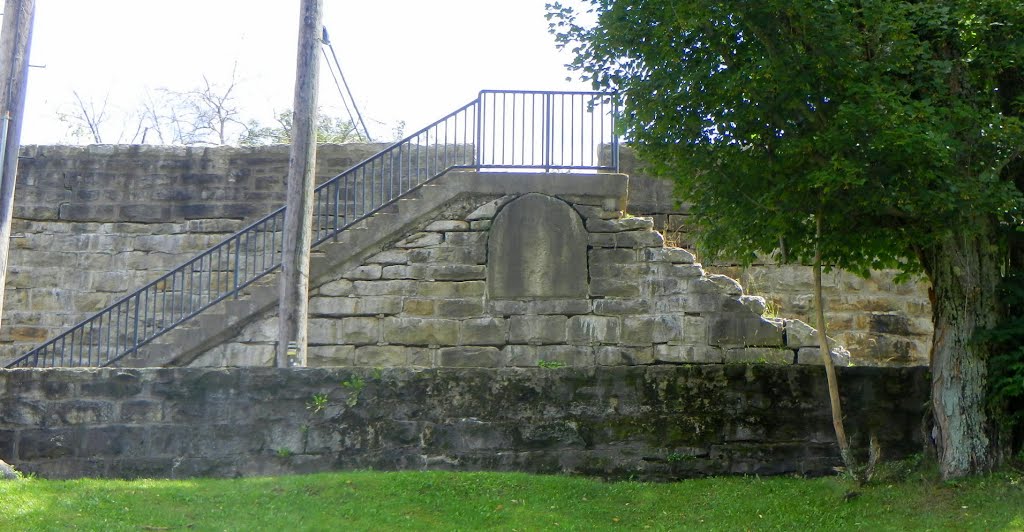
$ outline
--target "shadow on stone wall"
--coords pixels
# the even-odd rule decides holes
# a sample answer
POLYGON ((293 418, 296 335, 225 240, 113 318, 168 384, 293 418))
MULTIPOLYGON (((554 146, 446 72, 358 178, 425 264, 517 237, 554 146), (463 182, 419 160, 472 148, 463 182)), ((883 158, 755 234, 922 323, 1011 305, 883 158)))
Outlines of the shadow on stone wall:
MULTIPOLYGON (((696 476, 734 474, 830 474, 840 462, 834 440, 822 367, 731 364, 599 368, 465 369, 313 369, 233 368, 0 370, 0 456, 23 471, 49 478, 102 477, 178 478, 200 476, 270 475, 368 468, 387 470, 485 470, 581 474, 617 479, 666 480, 696 476)), ((885 459, 896 459, 921 450, 919 423, 929 392, 924 368, 840 368, 848 431, 862 448, 870 430, 876 431, 885 459)))

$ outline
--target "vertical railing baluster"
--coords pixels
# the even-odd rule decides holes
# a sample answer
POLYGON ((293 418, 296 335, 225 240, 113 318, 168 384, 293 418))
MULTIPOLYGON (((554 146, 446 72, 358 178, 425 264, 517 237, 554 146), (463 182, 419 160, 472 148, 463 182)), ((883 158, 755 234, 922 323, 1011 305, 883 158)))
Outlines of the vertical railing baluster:
POLYGON ((133 351, 137 352, 139 347, 139 342, 138 327, 140 314, 139 310, 140 295, 136 294, 135 298, 134 315, 133 347, 133 351))

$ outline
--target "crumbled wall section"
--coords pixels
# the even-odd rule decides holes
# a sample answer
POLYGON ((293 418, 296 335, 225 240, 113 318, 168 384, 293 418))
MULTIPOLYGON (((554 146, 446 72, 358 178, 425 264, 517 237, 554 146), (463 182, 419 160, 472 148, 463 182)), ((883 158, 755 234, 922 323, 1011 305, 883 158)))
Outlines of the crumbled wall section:
MULTIPOLYGON (((661 479, 730 474, 829 474, 841 463, 834 440, 824 375, 820 367, 719 364, 578 368, 427 369, 317 368, 196 368, 0 370, 0 456, 24 472, 48 478, 100 477, 169 478, 307 473, 343 469, 420 470, 488 470, 597 475, 610 478, 661 479)), ((839 368, 847 431, 861 449, 873 433, 888 460, 921 451, 919 424, 929 392, 925 369, 859 368, 839 368)))
MULTIPOLYGON (((931 309, 928 294, 929 285, 926 280, 915 279, 900 283, 896 282, 898 272, 891 270, 875 270, 866 279, 839 269, 823 274, 823 295, 830 334, 850 351, 852 360, 858 364, 890 366, 927 365, 932 336, 931 309)), ((763 257, 759 261, 745 268, 729 262, 710 264, 704 261, 706 271, 726 275, 737 280, 751 293, 763 296, 771 306, 773 313, 813 323, 814 316, 812 271, 808 266, 777 264, 763 257)), ((669 243, 692 250, 695 237, 687 206, 678 204, 673 193, 672 181, 646 176, 643 164, 630 149, 622 147, 619 170, 631 176, 628 211, 634 215, 651 217, 654 221, 654 227, 664 234, 669 243)))
MULTIPOLYGON (((337 273, 311 290, 308 363, 312 366, 429 367, 545 367, 747 362, 821 364, 814 330, 799 321, 764 318, 764 299, 745 295, 737 282, 721 275, 707 275, 687 250, 667 247, 649 218, 624 217, 615 200, 530 193, 485 200, 468 199, 451 204, 406 236, 387 245, 359 265, 337 273), (568 248, 577 256, 551 260, 568 248)), ((272 365, 278 323, 272 310, 237 333, 234 338, 198 357, 192 366, 272 365)), ((838 347, 833 352, 837 363, 846 365, 848 354, 838 347)))

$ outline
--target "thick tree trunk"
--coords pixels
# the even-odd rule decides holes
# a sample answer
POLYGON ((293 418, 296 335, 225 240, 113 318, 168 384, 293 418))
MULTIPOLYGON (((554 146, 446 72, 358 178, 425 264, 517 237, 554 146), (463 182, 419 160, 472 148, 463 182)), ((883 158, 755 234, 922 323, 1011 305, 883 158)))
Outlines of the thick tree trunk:
POLYGON ((935 428, 934 434, 941 474, 946 479, 987 471, 999 462, 991 431, 992 425, 987 419, 985 405, 988 347, 983 343, 974 341, 974 331, 994 326, 998 318, 997 287, 1000 281, 1000 265, 995 226, 990 220, 979 218, 922 253, 921 259, 932 285, 933 295, 932 300, 934 333, 931 357, 932 387, 932 400, 935 428))

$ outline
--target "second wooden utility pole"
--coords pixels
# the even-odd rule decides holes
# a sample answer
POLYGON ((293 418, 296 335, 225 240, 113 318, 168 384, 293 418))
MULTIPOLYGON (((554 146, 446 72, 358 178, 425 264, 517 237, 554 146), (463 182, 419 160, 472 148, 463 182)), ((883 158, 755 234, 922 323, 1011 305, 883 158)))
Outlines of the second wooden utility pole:
POLYGON ((20 143, 20 137, 27 86, 31 37, 34 15, 35 0, 6 0, 0 34, 0 140, 0 208, 0 312, 2 312, 9 248, 20 143))
POLYGON ((307 336, 309 275, 309 259, 311 244, 312 209, 315 179, 316 139, 316 114, 318 90, 320 39, 322 28, 322 0, 301 0, 300 19, 289 167, 287 182, 287 202, 284 226, 279 311, 279 335, 276 361, 278 367, 305 366, 307 357, 307 336))

